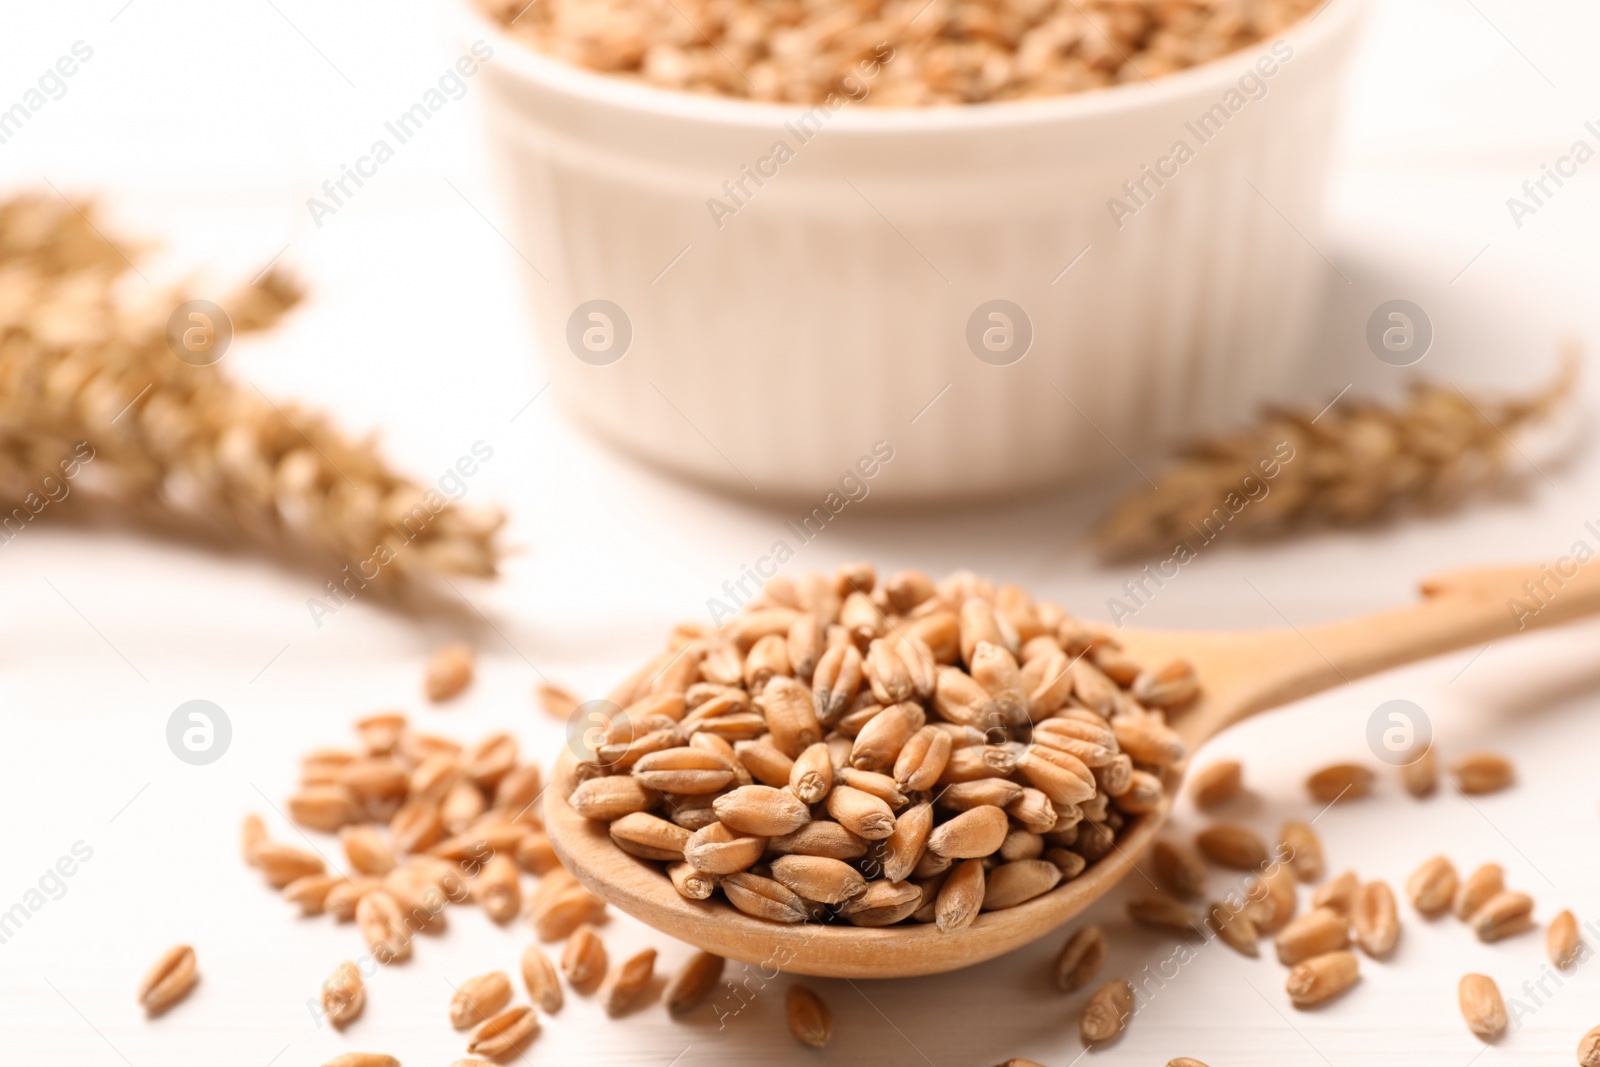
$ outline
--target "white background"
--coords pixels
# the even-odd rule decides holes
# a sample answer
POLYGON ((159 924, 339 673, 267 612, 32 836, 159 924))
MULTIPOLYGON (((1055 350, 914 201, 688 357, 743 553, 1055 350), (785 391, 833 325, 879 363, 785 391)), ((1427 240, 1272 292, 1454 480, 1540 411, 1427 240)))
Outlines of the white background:
MULTIPOLYGON (((361 951, 353 928, 297 918, 236 859, 238 817, 281 804, 303 749, 346 741, 348 720, 379 707, 411 707, 428 729, 468 737, 507 727, 541 755, 560 742, 529 696, 540 675, 597 695, 778 537, 794 505, 712 497, 615 456, 569 429, 545 384, 522 321, 512 251, 497 234, 473 94, 449 107, 334 219, 313 227, 304 202, 439 77, 457 53, 434 3, 322 5, 293 0, 12 5, 0 34, 0 107, 8 107, 78 39, 95 55, 0 153, 0 186, 102 196, 120 230, 167 240, 150 276, 205 264, 215 279, 247 278, 274 255, 312 285, 312 298, 276 332, 237 346, 231 369, 269 393, 323 403, 353 430, 378 429, 396 460, 432 479, 479 439, 495 448, 467 499, 506 503, 519 553, 495 586, 465 585, 458 615, 411 619, 360 601, 315 626, 305 606, 323 577, 116 531, 40 525, 0 549, 0 801, 10 816, 0 867, 0 909, 11 906, 78 840, 94 855, 0 952, 0 1062, 64 1065, 317 1064, 341 1050, 389 1050, 408 1064, 448 1063, 465 1049, 444 1019, 451 981, 515 964, 526 930, 499 931, 466 909, 408 965, 375 976, 365 1017, 342 1036, 314 1025, 304 1005, 335 962, 361 951), (190 768, 167 752, 163 728, 174 706, 196 697, 217 701, 233 720, 233 747, 218 764, 190 768), (143 1021, 132 990, 150 960, 178 940, 196 945, 204 978, 195 995, 163 1020, 143 1021), (483 650, 482 680, 443 712, 422 708, 416 685, 427 649, 463 632, 483 650)), ((1533 388, 1549 371, 1558 337, 1596 338, 1596 173, 1587 169, 1519 230, 1504 202, 1600 117, 1592 5, 1491 0, 1407 0, 1380 8, 1354 75, 1325 251, 1350 282, 1329 275, 1335 310, 1317 380, 1392 390, 1349 326, 1381 299, 1405 295, 1431 310, 1440 338, 1422 369, 1445 380, 1533 388)), ((1406 696, 1429 710, 1445 756, 1485 746, 1511 753, 1523 771, 1517 790, 1471 803, 1454 794, 1414 803, 1386 776, 1377 797, 1320 818, 1331 866, 1399 883, 1422 858, 1443 851, 1464 868, 1496 859, 1547 919, 1563 906, 1600 919, 1593 762, 1600 680, 1592 628, 1494 645, 1348 688, 1243 726, 1210 747, 1246 759, 1255 797, 1232 814, 1271 834, 1282 817, 1316 814, 1297 784, 1307 770, 1337 757, 1365 758, 1365 718, 1381 700, 1406 696)), ((1279 965, 1206 946, 1095 1062, 1151 1065, 1181 1054, 1222 1065, 1562 1063, 1599 1015, 1600 968, 1585 968, 1487 1051, 1459 1021, 1455 982, 1467 969, 1492 973, 1509 996, 1541 971, 1540 937, 1482 947, 1452 920, 1425 925, 1405 906, 1401 950, 1340 1002, 1312 1014, 1288 1008, 1279 965)), ((765 1060, 979 1065, 1022 1054, 1056 1067, 1078 1057, 1077 999, 1050 993, 1044 972, 1061 934, 966 973, 913 981, 815 984, 836 1012, 836 1040, 825 1054, 800 1051, 783 1030, 781 978, 729 1022, 670 1023, 658 1004, 616 1024, 575 996, 533 1047, 526 1062, 712 1065, 765 1060)), ((1579 439, 1533 455, 1524 493, 1450 517, 1208 552, 1139 614, 1138 625, 1207 628, 1300 625, 1397 604, 1432 569, 1555 556, 1600 515, 1600 470, 1579 439)), ((1082 537, 1115 486, 955 511, 883 514, 854 506, 797 558, 797 569, 871 557, 884 569, 969 567, 1023 583, 1094 620, 1130 572, 1096 563, 1082 537)), ((1098 912, 1117 944, 1107 972, 1133 976, 1171 954, 1171 940, 1129 927, 1115 898, 1098 912)), ((687 950, 620 916, 605 931, 614 957, 650 943, 674 966, 687 950)))

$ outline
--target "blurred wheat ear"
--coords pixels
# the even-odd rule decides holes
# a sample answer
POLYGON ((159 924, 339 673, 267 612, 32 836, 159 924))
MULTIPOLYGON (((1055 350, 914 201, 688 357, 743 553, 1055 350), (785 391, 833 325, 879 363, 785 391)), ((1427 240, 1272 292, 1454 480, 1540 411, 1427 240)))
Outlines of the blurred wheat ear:
POLYGON ((1426 382, 1415 384, 1408 400, 1397 406, 1345 399, 1319 413, 1306 409, 1269 409, 1254 427, 1192 443, 1157 477, 1155 486, 1120 499, 1095 531, 1096 547, 1110 561, 1171 554, 1183 562, 1218 537, 1267 536, 1318 527, 1352 527, 1410 513, 1438 513, 1458 506, 1473 494, 1532 474, 1531 464, 1518 473, 1507 464, 1517 437, 1549 419, 1573 394, 1582 357, 1576 343, 1565 348, 1561 368, 1550 384, 1533 395, 1518 397, 1469 396, 1454 387, 1426 382))
POLYGON ((132 280, 139 248, 112 240, 93 220, 95 207, 51 195, 24 195, 0 203, 0 543, 12 540, 39 517, 134 521, 188 538, 270 554, 376 589, 395 589, 428 575, 494 576, 503 553, 494 540, 505 518, 498 509, 468 509, 388 466, 372 440, 351 440, 324 414, 273 399, 227 373, 227 361, 209 361, 203 345, 271 327, 302 298, 301 287, 274 268, 213 305, 176 288, 155 291, 132 280), (200 354, 178 351, 189 339, 201 344, 200 354))

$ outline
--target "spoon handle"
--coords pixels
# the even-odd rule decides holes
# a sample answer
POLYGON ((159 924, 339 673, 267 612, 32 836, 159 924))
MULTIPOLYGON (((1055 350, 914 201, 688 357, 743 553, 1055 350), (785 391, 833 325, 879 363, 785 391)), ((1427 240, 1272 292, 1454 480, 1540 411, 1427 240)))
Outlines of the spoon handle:
POLYGON ((1221 639, 1211 657, 1223 663, 1226 683, 1215 719, 1205 725, 1207 735, 1254 714, 1378 672, 1532 630, 1600 613, 1600 562, 1586 567, 1571 555, 1559 563, 1525 567, 1475 568, 1444 573, 1421 583, 1422 599, 1415 604, 1368 616, 1290 630, 1251 634, 1249 641, 1221 639))

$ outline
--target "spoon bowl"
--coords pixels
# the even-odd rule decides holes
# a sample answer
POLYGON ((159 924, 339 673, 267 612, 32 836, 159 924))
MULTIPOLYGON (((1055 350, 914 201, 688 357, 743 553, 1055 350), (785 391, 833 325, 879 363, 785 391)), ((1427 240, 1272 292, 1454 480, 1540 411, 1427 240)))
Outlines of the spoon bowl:
MULTIPOLYGON (((1170 814, 1172 789, 1157 809, 1128 821, 1112 852, 1048 893, 1011 908, 983 913, 966 929, 946 934, 929 922, 875 928, 819 923, 781 924, 747 916, 720 899, 692 900, 680 896, 663 870, 617 849, 604 824, 581 817, 566 800, 576 785, 577 755, 564 750, 545 796, 546 831, 561 862, 591 891, 654 928, 717 955, 797 974, 849 978, 903 977, 944 972, 988 960, 1033 941, 1080 914, 1124 877, 1160 832, 1170 814)), ((1541 569, 1511 567, 1455 572, 1422 583, 1422 602, 1385 613, 1313 627, 1233 632, 1120 631, 1117 636, 1127 653, 1140 662, 1159 663, 1181 656, 1193 663, 1203 688, 1199 700, 1168 718, 1190 750, 1244 718, 1371 674, 1519 632, 1600 612, 1600 576, 1582 572, 1534 602, 1523 583, 1541 580, 1541 569)))

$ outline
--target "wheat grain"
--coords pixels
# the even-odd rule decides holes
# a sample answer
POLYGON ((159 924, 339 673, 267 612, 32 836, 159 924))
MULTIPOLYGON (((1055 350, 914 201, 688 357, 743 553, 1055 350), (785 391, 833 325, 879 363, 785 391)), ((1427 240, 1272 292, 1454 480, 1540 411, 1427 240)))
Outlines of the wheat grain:
POLYGON ((656 949, 647 948, 624 961, 606 975, 599 989, 598 998, 607 1015, 618 1016, 636 1005, 649 987, 654 977, 654 966, 657 955, 656 949))
POLYGON ((1207 859, 1226 867, 1244 871, 1256 870, 1266 865, 1268 858, 1267 846, 1254 832, 1245 827, 1234 824, 1216 824, 1199 832, 1196 837, 1196 847, 1207 859))
POLYGON ((1487 863, 1474 870, 1461 884, 1453 909, 1457 918, 1467 922, 1485 903, 1504 889, 1504 870, 1499 864, 1487 863))
POLYGON ((786 1017, 790 1032, 798 1042, 809 1047, 819 1049, 825 1047, 832 1037, 833 1023, 831 1012, 819 996, 808 987, 796 984, 790 986, 786 995, 786 1017))
POLYGON ((323 984, 320 998, 322 1007, 331 1024, 340 1029, 357 1019, 365 1007, 366 997, 364 982, 357 967, 353 962, 346 961, 339 964, 323 984))
POLYGON ((1103 930, 1097 925, 1086 925, 1072 934, 1063 945, 1052 966, 1052 974, 1056 988, 1062 992, 1074 992, 1093 981, 1104 962, 1108 952, 1108 944, 1103 930))
POLYGON ((1209 907, 1207 913, 1207 926, 1219 939, 1239 953, 1255 959, 1259 954, 1259 944, 1260 932, 1247 909, 1231 907, 1224 903, 1214 902, 1209 907))
POLYGON ((450 643, 435 650, 427 662, 423 685, 424 693, 430 701, 438 703, 450 700, 462 693, 472 683, 474 671, 474 657, 471 647, 461 643, 450 643))
POLYGON ((537 1016, 533 1008, 526 1006, 516 1006, 506 1010, 481 1024, 474 1033, 468 1046, 467 1052, 493 1059, 501 1059, 521 1051, 538 1033, 540 1028, 537 1016))
POLYGON ((1581 939, 1576 918, 1570 910, 1562 910, 1548 925, 1546 938, 1547 952, 1552 963, 1559 968, 1566 969, 1578 962, 1582 956, 1585 948, 1581 939))
POLYGON ((690 958, 667 983, 663 995, 668 1011, 675 1016, 685 1015, 704 1002, 720 982, 726 962, 724 958, 701 950, 690 958))
POLYGON ((1321 881, 1324 871, 1323 851, 1320 840, 1310 824, 1297 820, 1292 820, 1285 823, 1280 832, 1278 855, 1292 870, 1300 882, 1309 884, 1321 881))
POLYGON ((1415 871, 1406 881, 1406 892, 1416 910, 1427 918, 1434 918, 1449 910, 1458 890, 1459 879, 1454 867, 1446 857, 1436 856, 1427 861, 1415 871))
POLYGON ((1458 790, 1469 795, 1480 795, 1496 792, 1509 787, 1515 780, 1514 766, 1504 757, 1489 753, 1477 753, 1465 757, 1452 764, 1450 771, 1456 779, 1458 790))
POLYGON ((593 926, 585 924, 575 929, 567 939, 560 961, 561 969, 570 984, 577 988, 592 987, 605 976, 607 965, 607 953, 604 945, 593 926))
POLYGON ((1134 1011, 1134 996, 1132 986, 1124 979, 1113 979, 1099 988, 1086 1002, 1080 1015, 1080 1037, 1086 1045, 1109 1042, 1119 1036, 1125 1028, 1134 1011))
POLYGON ((520 961, 521 974, 530 999, 542 1010, 552 1014, 560 1010, 563 1004, 563 995, 555 966, 546 954, 537 945, 531 944, 525 948, 520 961))
POLYGON ((1196 806, 1202 810, 1211 810, 1235 798, 1242 790, 1242 766, 1238 761, 1224 760, 1210 764, 1196 773, 1191 782, 1190 792, 1196 806))
POLYGON ((1186 936, 1193 936, 1200 932, 1200 922, 1195 912, 1180 901, 1165 896, 1145 896, 1127 900, 1126 907, 1129 917, 1142 924, 1167 929, 1186 936))
POLYGON ((1329 804, 1357 799, 1369 795, 1375 777, 1369 769, 1356 764, 1345 763, 1328 766, 1312 774, 1306 781, 1306 787, 1313 800, 1323 804, 1329 804))
POLYGON ((1525 893, 1502 890, 1483 903, 1467 921, 1481 941, 1493 942, 1522 932, 1532 927, 1532 912, 1534 903, 1531 897, 1525 893))
POLYGON ((1279 961, 1287 966, 1292 966, 1306 959, 1346 948, 1349 943, 1349 920, 1342 914, 1330 908, 1315 908, 1288 923, 1277 935, 1275 945, 1279 961))
POLYGON ((1580 1067, 1600 1067, 1600 1026, 1596 1026, 1584 1034, 1578 1046, 1577 1057, 1580 1067))
POLYGON ((513 993, 509 978, 502 972, 496 971, 465 980, 456 988, 449 1005, 449 1018, 452 1026, 459 1030, 479 1025, 496 1014, 508 1004, 513 993))
POLYGON ((160 957, 140 981, 137 992, 138 1001, 150 1016, 162 1014, 187 996, 196 984, 199 977, 195 952, 189 945, 179 945, 170 949, 160 957))
POLYGON ((1336 951, 1302 961, 1292 969, 1286 981, 1286 990, 1293 1005, 1300 1008, 1315 1006, 1339 995, 1351 988, 1359 978, 1359 966, 1356 955, 1348 951, 1336 951))
POLYGON ((1488 1041, 1494 1041, 1502 1035, 1507 1025, 1507 1017, 1505 1003, 1496 983, 1490 977, 1480 974, 1468 974, 1463 976, 1458 985, 1458 1000, 1463 1017, 1474 1034, 1488 1041))
POLYGON ((1431 795, 1436 789, 1438 780, 1437 759, 1434 749, 1428 748, 1421 756, 1400 768, 1400 774, 1404 788, 1414 797, 1421 798, 1431 795))
POLYGON ((1353 901, 1350 919, 1359 945, 1370 957, 1381 958, 1392 952, 1400 932, 1397 907, 1392 890, 1381 880, 1361 885, 1353 901))

